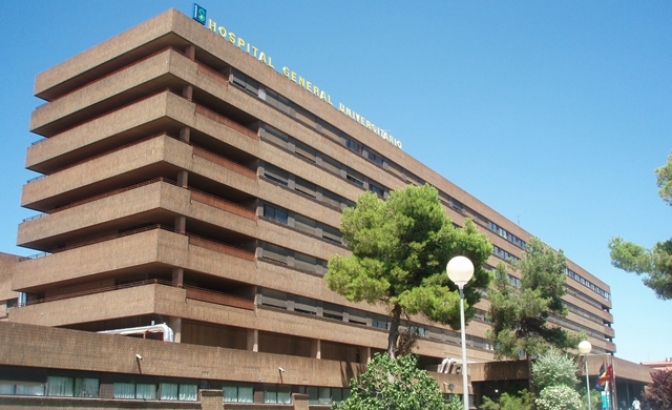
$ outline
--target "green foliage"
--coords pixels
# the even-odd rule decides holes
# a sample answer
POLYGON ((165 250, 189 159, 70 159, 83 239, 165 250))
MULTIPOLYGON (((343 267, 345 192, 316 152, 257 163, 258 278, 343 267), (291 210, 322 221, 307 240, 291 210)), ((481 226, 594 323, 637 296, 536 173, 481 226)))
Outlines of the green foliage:
POLYGON ((672 409, 672 371, 659 370, 651 374, 652 379, 652 383, 647 386, 643 395, 643 398, 650 407, 654 410, 667 410, 672 409))
MULTIPOLYGON (((658 298, 666 300, 672 299, 672 239, 657 243, 650 249, 625 241, 620 236, 611 239, 608 245, 613 266, 628 272, 647 275, 643 280, 645 285, 653 290, 658 298)), ((670 154, 665 165, 655 170, 659 189, 659 194, 666 203, 672 206, 672 154, 670 154)))
MULTIPOLYGON (((591 410, 602 410, 601 400, 602 400, 600 392, 594 389, 590 389, 591 399, 591 410)), ((585 409, 587 408, 587 402, 586 389, 585 385, 578 389, 581 399, 581 403, 586 405, 582 407, 585 409)), ((585 384, 585 380, 582 382, 585 384)))
POLYGON ((452 395, 448 403, 445 403, 446 409, 447 410, 463 410, 463 403, 461 399, 460 399, 458 395, 452 395))
POLYGON ((658 193, 662 199, 670 205, 672 205, 672 152, 668 157, 667 161, 665 165, 660 167, 655 171, 657 179, 657 185, 659 189, 658 193))
POLYGON ((550 386, 545 388, 539 393, 539 397, 535 399, 535 402, 537 410, 582 410, 582 403, 580 399, 579 393, 569 386, 563 385, 556 386, 550 386))
POLYGON ((573 358, 568 355, 561 352, 554 348, 552 348, 542 354, 533 362, 531 367, 532 373, 532 380, 538 392, 547 387, 563 385, 573 388, 577 383, 577 366, 573 358))
POLYGON ((667 300, 672 298, 672 240, 656 243, 652 249, 647 249, 633 243, 624 241, 622 238, 616 237, 611 240, 609 244, 611 258, 613 266, 632 273, 648 275, 642 280, 646 286, 654 290, 658 298, 667 300))
POLYGON ((479 409, 484 410, 532 410, 532 399, 530 394, 526 390, 522 390, 519 395, 510 395, 507 393, 503 393, 500 397, 498 402, 496 402, 487 397, 484 397, 484 402, 479 409))
POLYGON ((345 242, 353 254, 349 256, 336 255, 330 259, 326 278, 328 287, 351 301, 386 304, 390 310, 392 318, 388 343, 388 353, 394 357, 401 315, 423 314, 433 321, 449 325, 455 329, 460 329, 459 298, 458 288, 446 277, 445 268, 450 258, 461 254, 471 259, 475 267, 474 276, 464 289, 467 320, 474 316, 475 311, 473 307, 481 298, 481 290, 486 289, 491 276, 481 267, 492 252, 492 246, 485 235, 479 232, 471 220, 466 221, 464 228, 454 228, 439 200, 437 190, 429 185, 420 187, 410 186, 392 192, 387 202, 370 192, 360 195, 355 208, 346 208, 341 219, 341 230, 345 242))
POLYGON ((579 340, 579 336, 572 334, 561 328, 547 325, 547 319, 551 313, 566 316, 568 311, 562 301, 562 297, 565 293, 566 271, 566 261, 562 251, 556 252, 537 238, 532 238, 527 245, 521 261, 511 263, 511 268, 520 272, 520 287, 515 287, 511 282, 505 266, 502 262, 497 266, 494 279, 488 292, 491 305, 489 316, 492 321, 492 330, 488 332, 488 338, 495 340, 496 358, 518 358, 521 350, 530 357, 545 352, 551 346, 562 348, 575 347, 579 340))
POLYGON ((429 375, 427 371, 417 368, 417 358, 412 355, 401 355, 395 359, 383 354, 375 354, 366 371, 359 378, 350 380, 351 395, 341 403, 332 404, 332 409, 339 410, 459 410, 459 408, 449 407, 443 403, 443 397, 437 381, 429 375))

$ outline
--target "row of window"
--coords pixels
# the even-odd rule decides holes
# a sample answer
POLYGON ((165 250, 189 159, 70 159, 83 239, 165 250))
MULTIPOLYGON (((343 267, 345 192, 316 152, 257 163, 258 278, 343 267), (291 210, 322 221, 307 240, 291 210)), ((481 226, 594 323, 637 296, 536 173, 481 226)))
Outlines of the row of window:
POLYGON ((496 233, 500 236, 506 239, 510 242, 514 244, 523 249, 527 248, 526 247, 526 242, 502 228, 493 222, 491 221, 487 221, 487 225, 490 230, 496 233))
POLYGON ((554 323, 575 331, 584 332, 588 335, 601 340, 606 340, 607 336, 590 328, 571 321, 567 318, 555 315, 551 315, 548 319, 549 322, 554 323))
POLYGON ((117 399, 159 400, 184 401, 198 401, 198 386, 194 384, 158 383, 160 384, 146 383, 113 383, 113 397, 117 399))
MULTIPOLYGON (((389 317, 353 308, 349 308, 299 296, 264 288, 260 290, 260 295, 257 299, 258 303, 262 305, 322 317, 333 319, 350 323, 379 328, 385 330, 389 328, 389 317)), ((419 337, 460 345, 461 341, 460 333, 447 329, 416 324, 409 322, 403 322, 400 331, 408 330, 419 337)), ((494 349, 491 341, 476 336, 466 335, 467 343, 471 347, 489 350, 494 349)), ((489 322, 485 311, 478 309, 474 318, 484 322, 489 322)))
POLYGON ((342 234, 339 230, 330 226, 295 213, 273 205, 263 204, 263 216, 278 223, 292 227, 298 230, 327 240, 336 244, 343 245, 342 234))
MULTIPOLYGON (((232 73, 232 83, 259 97, 280 110, 296 118, 325 135, 339 142, 348 148, 362 155, 373 162, 396 175, 404 181, 419 185, 423 185, 425 181, 379 155, 369 150, 346 134, 284 97, 261 85, 256 81, 234 69, 232 73), (259 90, 264 90, 261 94, 259 90)), ((477 220, 484 221, 489 229, 524 250, 527 243, 479 214, 470 210, 477 220)), ((568 269, 568 275, 586 286, 606 299, 610 301, 610 294, 574 272, 568 269)), ((443 192, 439 190, 440 196, 447 205, 463 213, 466 207, 460 202, 443 192)), ((300 147, 295 152, 315 161, 315 150, 293 139, 295 147, 300 147)), ((495 247, 495 254, 506 260, 511 259, 518 260, 518 258, 499 248, 495 247)), ((354 183, 364 187, 364 180, 356 175, 346 174, 346 178, 354 183)), ((373 185, 371 190, 381 196, 385 194, 384 188, 373 185)), ((274 131, 283 135, 278 139, 286 144, 290 142, 289 137, 276 130, 274 131)), ((265 131, 272 129, 268 127, 265 131)))
MULTIPOLYGON (((575 313, 596 323, 603 325, 605 320, 579 307, 564 301, 562 302, 567 306, 569 310, 575 313)), ((508 276, 511 284, 517 288, 521 287, 520 286, 520 279, 510 274, 508 276)), ((572 288, 566 287, 568 290, 572 288)), ((577 292, 570 292, 574 294, 577 292)), ((600 307, 598 303, 598 309, 600 307)))
POLYGON ((260 241, 259 244, 260 257, 278 263, 292 267, 296 269, 316 274, 322 276, 327 273, 327 261, 282 247, 265 242, 260 241))
POLYGON ((262 288, 259 295, 258 302, 263 305, 297 312, 314 316, 323 317, 360 325, 375 327, 380 329, 387 330, 389 325, 389 318, 386 316, 353 308, 348 308, 315 299, 308 298, 277 291, 270 289, 262 288))
MULTIPOLYGON (((15 381, 0 380, 0 395, 44 396, 59 397, 72 397, 95 398, 100 397, 100 381, 96 378, 88 378, 53 376, 48 376, 46 384, 37 382, 15 381)), ((198 401, 198 386, 194 384, 162 383, 113 383, 113 398, 120 399, 191 401, 198 401)))
POLYGON ((601 318, 577 306, 567 302, 562 302, 567 306, 568 310, 581 316, 597 324, 604 325, 604 320, 601 318))
MULTIPOLYGON (((299 386, 296 390, 301 394, 305 394, 309 396, 309 405, 329 405, 340 402, 348 398, 350 394, 350 389, 323 387, 313 387, 299 386)), ((254 386, 243 383, 225 384, 222 389, 225 403, 254 403, 254 386)), ((291 404, 291 397, 292 389, 290 386, 266 385, 263 388, 263 404, 291 404)))
POLYGON ((516 262, 520 260, 520 258, 497 246, 493 245, 493 254, 506 261, 511 261, 516 262))
POLYGON ((599 309, 603 309, 602 303, 581 292, 578 291, 571 287, 567 285, 566 286, 567 293, 578 298, 579 299, 599 309))
POLYGON ((273 143, 294 153, 337 175, 338 175, 358 186, 371 191, 375 193, 381 197, 385 197, 385 192, 389 190, 378 183, 370 180, 358 172, 310 147, 303 143, 264 123, 261 128, 261 138, 273 143))
POLYGON ((320 202, 328 204, 341 210, 347 207, 354 207, 355 203, 334 193, 303 179, 287 172, 268 163, 264 163, 263 166, 262 176, 267 179, 291 189, 302 193, 320 202))
MULTIPOLYGON (((396 176, 405 182, 420 186, 425 184, 424 180, 370 149, 335 127, 281 95, 260 84, 255 80, 232 68, 231 83, 265 101, 279 110, 295 118, 325 136, 341 144, 396 176)), ((295 152, 314 162, 316 161, 316 153, 314 149, 296 140, 292 139, 295 145, 295 152)), ((270 126, 264 130, 269 140, 275 140, 277 144, 284 146, 290 143, 290 137, 277 130, 271 130, 270 126)), ((466 208, 462 203, 439 189, 440 196, 447 205, 463 214, 466 208)), ((503 237, 520 247, 524 249, 524 241, 507 232, 502 233, 497 231, 503 237)), ((374 184, 368 189, 381 196, 384 196, 385 189, 374 184)), ((470 210, 474 217, 487 223, 490 222, 479 214, 470 210)), ((351 175, 350 182, 357 183, 357 177, 351 175)))
POLYGON ((0 380, 0 395, 48 396, 73 397, 83 397, 94 398, 99 397, 99 380, 95 378, 78 378, 49 376, 46 384, 37 382, 17 381, 0 380))
POLYGON ((599 294, 609 301, 611 296, 609 292, 607 292, 589 281, 577 273, 568 268, 567 271, 567 275, 571 278, 577 281, 590 289, 595 292, 599 294))
MULTIPOLYGON (((0 380, 0 395, 69 397, 99 398, 99 380, 95 378, 78 378, 54 376, 49 376, 46 384, 35 382, 0 380)), ((114 382, 112 392, 114 399, 133 400, 190 401, 198 401, 198 384, 114 382)), ((346 388, 314 387, 298 386, 294 391, 308 395, 310 405, 329 405, 345 400, 350 394, 350 390, 346 388)), ((252 384, 238 383, 222 385, 223 402, 228 403, 254 403, 255 388, 252 384)), ((292 386, 272 385, 263 385, 263 404, 291 404, 292 386)))

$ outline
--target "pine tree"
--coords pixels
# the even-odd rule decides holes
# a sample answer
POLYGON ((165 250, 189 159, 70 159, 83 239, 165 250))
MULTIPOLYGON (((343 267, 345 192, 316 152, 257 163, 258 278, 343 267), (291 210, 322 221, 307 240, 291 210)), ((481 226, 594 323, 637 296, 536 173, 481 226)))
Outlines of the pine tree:
POLYGON ((336 255, 330 259, 326 278, 329 288, 344 296, 351 301, 365 301, 372 304, 384 304, 389 308, 391 316, 387 350, 390 357, 395 357, 401 316, 421 314, 436 322, 449 325, 456 330, 460 328, 460 300, 458 288, 448 279, 445 269, 450 258, 463 254, 473 262, 475 269, 474 276, 464 289, 466 313, 465 318, 470 319, 475 312, 473 307, 480 299, 490 280, 490 274, 481 267, 492 252, 492 246, 485 235, 479 232, 471 220, 467 220, 463 228, 457 228, 452 224, 439 200, 437 190, 429 185, 420 187, 408 186, 392 192, 389 200, 384 201, 371 192, 360 195, 355 208, 346 208, 340 222, 344 240, 353 254, 347 256, 336 255))

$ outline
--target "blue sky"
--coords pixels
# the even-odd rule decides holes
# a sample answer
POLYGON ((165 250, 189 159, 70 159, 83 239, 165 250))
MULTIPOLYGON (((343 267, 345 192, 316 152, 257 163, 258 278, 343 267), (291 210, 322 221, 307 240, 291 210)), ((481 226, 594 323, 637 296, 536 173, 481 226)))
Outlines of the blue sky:
MULTIPOLYGON (((672 210, 657 197, 654 169, 664 163, 672 148, 672 2, 530 1, 423 1, 215 1, 200 1, 208 16, 271 55, 276 69, 287 66, 331 94, 334 103, 343 102, 402 141, 404 150, 575 261, 611 285, 618 356, 636 362, 672 357, 672 327, 668 324, 672 301, 659 301, 638 277, 611 267, 606 243, 616 234, 646 246, 670 237, 672 210)), ((36 213, 20 208, 21 186, 36 174, 23 169, 26 147, 40 138, 27 132, 31 111, 44 102, 32 96, 35 75, 171 7, 190 15, 192 1, 39 1, 13 2, 0 0, 0 85, 0 123, 3 129, 0 170, 5 182, 1 191, 0 252, 27 255, 35 252, 16 247, 17 224, 36 213)))

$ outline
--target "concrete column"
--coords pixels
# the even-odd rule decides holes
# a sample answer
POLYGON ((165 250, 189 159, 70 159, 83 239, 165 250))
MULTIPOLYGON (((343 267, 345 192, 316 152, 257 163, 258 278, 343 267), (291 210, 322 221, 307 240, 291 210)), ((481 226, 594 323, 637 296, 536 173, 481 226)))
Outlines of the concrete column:
POLYGON ((293 409, 296 410, 309 410, 309 396, 306 394, 293 393, 292 396, 292 401, 294 405, 293 409))
POLYGON ((318 359, 321 359, 321 341, 320 339, 316 339, 312 341, 311 350, 311 357, 318 359))
POLYGON ((174 286, 181 287, 183 286, 184 274, 184 270, 181 268, 173 268, 172 273, 172 285, 174 286))
POLYGON ((193 86, 191 85, 187 85, 182 88, 182 96, 189 101, 192 101, 193 93, 193 86))
POLYGON ((178 172, 177 177, 177 185, 181 187, 186 188, 188 187, 188 171, 184 170, 182 170, 178 172))
POLYGON ((371 347, 365 346, 367 347, 361 347, 360 350, 360 360, 362 364, 369 364, 371 360, 371 347))
POLYGON ((183 234, 187 233, 186 232, 186 217, 184 216, 179 216, 175 217, 175 223, 174 228, 175 232, 183 234))
POLYGON ((209 389, 207 390, 199 390, 199 397, 201 405, 201 410, 221 410, 224 406, 222 390, 215 390, 209 389))
POLYGON ((185 49, 184 54, 185 52, 186 57, 193 61, 194 59, 195 61, 195 47, 193 44, 189 44, 185 49))
POLYGON ((179 140, 185 142, 190 142, 190 128, 186 127, 182 128, 181 128, 179 132, 179 140))
POLYGON ((258 352, 258 330, 256 329, 248 329, 247 332, 247 350, 250 351, 254 352, 258 352))
POLYGON ((173 331, 174 335, 174 343, 181 343, 181 341, 182 321, 180 317, 171 317, 169 320, 169 325, 173 331))

